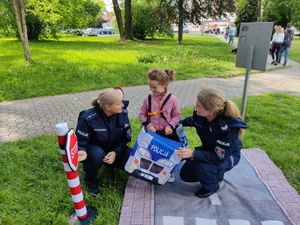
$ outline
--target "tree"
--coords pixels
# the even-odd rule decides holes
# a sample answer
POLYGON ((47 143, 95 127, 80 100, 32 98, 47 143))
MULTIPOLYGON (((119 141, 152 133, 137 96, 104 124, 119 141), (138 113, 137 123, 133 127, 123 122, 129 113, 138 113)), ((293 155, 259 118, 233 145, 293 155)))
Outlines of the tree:
POLYGON ((113 6, 116 18, 119 31, 120 39, 121 40, 125 40, 125 32, 124 32, 122 16, 121 10, 118 3, 118 0, 112 0, 113 4, 113 6))
POLYGON ((210 18, 216 19, 226 15, 227 12, 233 12, 235 8, 234 5, 234 0, 226 0, 222 1, 218 0, 192 0, 184 2, 184 0, 177 0, 176 5, 177 3, 179 15, 178 18, 178 44, 182 44, 182 38, 183 26, 184 22, 191 22, 194 24, 201 24, 201 20, 203 19, 210 18))
POLYGON ((23 47, 25 60, 29 62, 31 62, 32 61, 29 48, 29 44, 27 35, 27 31, 25 15, 25 5, 24 0, 13 0, 13 6, 16 18, 16 20, 20 37, 23 47))
POLYGON ((182 45, 183 31, 183 26, 184 20, 186 13, 186 11, 184 9, 184 0, 178 0, 178 10, 179 14, 178 23, 178 44, 182 45))
MULTIPOLYGON (((95 20, 98 15, 102 13, 102 9, 104 8, 104 4, 102 0, 78 0, 74 1, 64 0, 26 0, 26 5, 25 9, 28 38, 29 40, 33 39, 37 39, 41 37, 56 37, 58 32, 63 29, 74 28, 83 28, 91 26, 95 27, 95 20)), ((1 18, 0 26, 5 22, 5 28, 12 27, 17 30, 17 26, 13 24, 10 20, 10 12, 14 12, 11 0, 0 0, 0 13, 5 13, 1 18), (5 20, 1 19, 5 18, 5 20)))
POLYGON ((299 0, 267 0, 264 2, 263 19, 265 21, 272 21, 276 24, 286 27, 288 22, 292 22, 294 26, 300 28, 300 7, 299 0))
POLYGON ((174 6, 171 11, 170 7, 166 7, 162 5, 162 1, 149 1, 145 0, 143 1, 139 0, 137 1, 133 1, 132 6, 132 27, 133 37, 139 39, 144 40, 147 36, 152 37, 156 34, 161 35, 173 36, 172 24, 176 18, 176 14, 172 10, 174 11, 174 6))
POLYGON ((239 31, 239 30, 241 22, 256 22, 258 19, 259 14, 258 16, 259 11, 258 8, 259 4, 258 0, 238 0, 236 5, 237 17, 235 21, 235 24, 237 28, 238 33, 239 31))
POLYGON ((131 40, 133 39, 132 32, 132 18, 131 7, 132 9, 131 4, 131 0, 125 0, 125 37, 127 40, 131 40))
POLYGON ((1 0, 0 3, 0 36, 9 37, 16 36, 17 27, 16 23, 16 19, 14 14, 14 10, 11 9, 13 9, 12 2, 11 0, 1 0))
POLYGON ((291 6, 289 6, 290 0, 288 4, 286 0, 279 0, 281 1, 275 0, 269 0, 265 2, 263 16, 263 20, 266 21, 271 21, 278 25, 280 25, 284 27, 286 27, 287 23, 291 21, 292 15, 292 11, 291 6))

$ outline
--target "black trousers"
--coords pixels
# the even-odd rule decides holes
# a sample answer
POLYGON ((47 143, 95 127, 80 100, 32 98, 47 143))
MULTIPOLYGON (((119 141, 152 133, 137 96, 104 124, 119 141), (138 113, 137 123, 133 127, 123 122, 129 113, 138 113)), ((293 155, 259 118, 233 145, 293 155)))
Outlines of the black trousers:
MULTIPOLYGON (((98 171, 101 167, 104 164, 103 159, 107 153, 99 146, 95 145, 89 145, 87 149, 87 159, 83 161, 83 169, 85 173, 85 179, 84 177, 85 182, 92 184, 97 184, 97 177, 98 171)), ((122 152, 122 154, 117 156, 115 162, 109 166, 117 168, 124 170, 125 166, 126 163, 129 157, 131 150, 132 149, 126 146, 122 152)))

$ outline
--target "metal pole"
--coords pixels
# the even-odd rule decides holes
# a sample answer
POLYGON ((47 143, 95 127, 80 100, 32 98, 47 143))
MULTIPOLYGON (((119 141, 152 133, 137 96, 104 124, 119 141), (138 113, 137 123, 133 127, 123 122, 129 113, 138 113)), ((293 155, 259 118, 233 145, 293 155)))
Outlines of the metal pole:
POLYGON ((251 73, 251 69, 253 58, 254 46, 252 43, 249 47, 247 59, 246 73, 245 77, 243 93, 242 102, 241 110, 241 114, 243 119, 245 118, 245 114, 246 106, 247 97, 248 81, 251 73))

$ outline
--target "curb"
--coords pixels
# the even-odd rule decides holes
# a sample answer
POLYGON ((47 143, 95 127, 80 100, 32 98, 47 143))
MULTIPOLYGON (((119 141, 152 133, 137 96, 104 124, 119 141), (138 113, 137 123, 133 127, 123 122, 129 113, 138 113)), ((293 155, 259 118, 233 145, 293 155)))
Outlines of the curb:
POLYGON ((300 225, 300 196, 296 190, 290 185, 282 172, 271 160, 266 153, 266 152, 258 148, 252 148, 248 149, 243 149, 242 153, 248 161, 254 168, 259 178, 263 181, 273 197, 277 202, 291 222, 296 225, 300 225))

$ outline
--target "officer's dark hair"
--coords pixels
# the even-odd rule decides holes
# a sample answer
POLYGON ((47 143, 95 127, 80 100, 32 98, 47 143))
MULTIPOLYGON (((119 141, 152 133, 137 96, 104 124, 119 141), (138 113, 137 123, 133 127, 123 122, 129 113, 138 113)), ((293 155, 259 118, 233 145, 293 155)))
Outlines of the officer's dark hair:
POLYGON ((175 79, 175 71, 171 69, 166 69, 166 70, 158 68, 156 68, 149 71, 148 72, 148 79, 150 80, 154 80, 158 82, 159 84, 164 85, 168 85, 170 81, 176 80, 175 79))
MULTIPOLYGON (((198 94, 197 96, 197 100, 202 104, 205 109, 213 112, 217 114, 217 115, 221 115, 227 117, 240 117, 240 113, 237 107, 234 102, 231 101, 226 99, 221 91, 215 89, 207 88, 205 89, 201 89, 198 94)), ((242 128, 239 133, 240 137, 242 137, 243 133, 242 128)))
POLYGON ((98 97, 91 102, 91 105, 95 107, 99 107, 103 109, 107 105, 112 105, 117 98, 121 95, 121 92, 112 88, 107 88, 109 89, 104 89, 99 95, 98 97))

